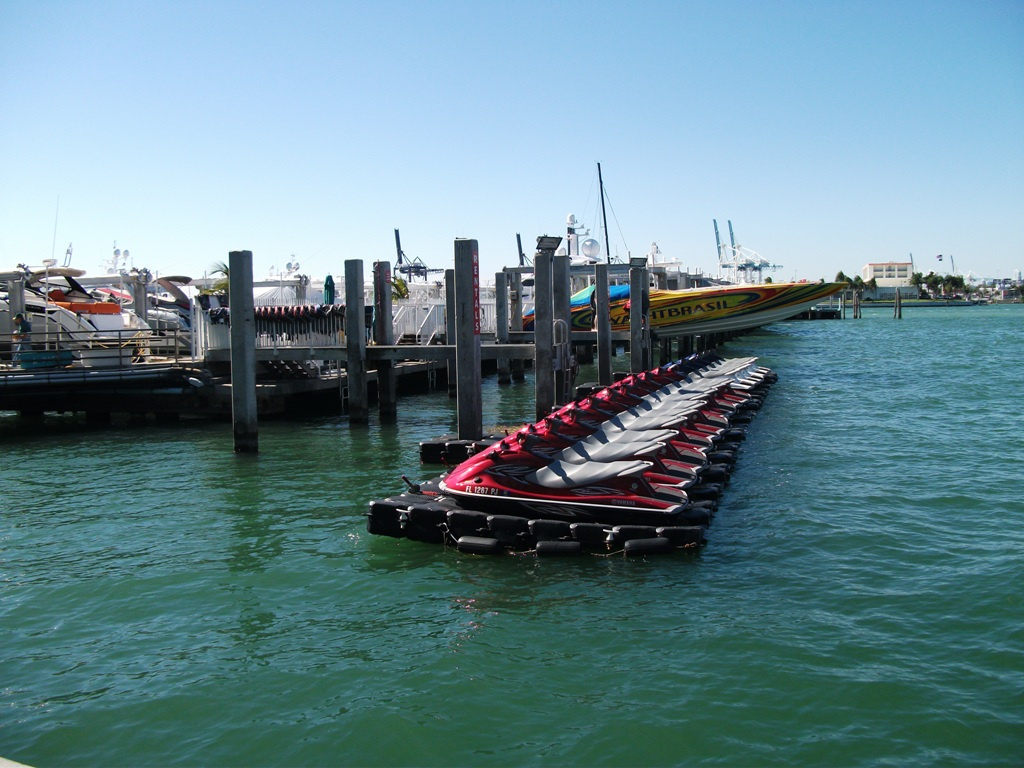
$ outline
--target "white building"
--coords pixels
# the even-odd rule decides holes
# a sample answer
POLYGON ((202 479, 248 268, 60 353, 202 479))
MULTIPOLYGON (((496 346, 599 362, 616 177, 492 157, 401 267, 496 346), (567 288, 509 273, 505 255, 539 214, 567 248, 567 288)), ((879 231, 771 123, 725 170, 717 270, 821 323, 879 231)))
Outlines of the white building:
POLYGON ((861 276, 864 281, 868 282, 874 279, 877 286, 875 293, 875 298, 882 299, 894 297, 897 290, 905 297, 911 297, 916 293, 916 289, 912 287, 911 280, 913 272, 913 262, 881 262, 879 263, 868 263, 862 268, 861 276))

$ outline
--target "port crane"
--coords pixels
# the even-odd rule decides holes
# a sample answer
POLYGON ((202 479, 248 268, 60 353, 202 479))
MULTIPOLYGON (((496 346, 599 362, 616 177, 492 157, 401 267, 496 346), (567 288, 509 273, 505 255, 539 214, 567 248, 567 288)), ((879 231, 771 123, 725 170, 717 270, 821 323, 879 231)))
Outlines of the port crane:
POLYGON ((420 258, 409 259, 405 254, 401 246, 399 229, 394 229, 397 255, 397 260, 395 264, 394 271, 397 275, 403 276, 410 281, 416 278, 421 278, 426 281, 430 273, 441 273, 445 270, 436 268, 429 268, 420 258))
POLYGON ((726 245, 721 240, 717 220, 713 220, 717 248, 718 252, 719 276, 737 284, 752 284, 764 282, 763 275, 764 270, 773 271, 781 269, 782 265, 772 264, 754 251, 736 243, 731 220, 728 221, 730 244, 726 245))

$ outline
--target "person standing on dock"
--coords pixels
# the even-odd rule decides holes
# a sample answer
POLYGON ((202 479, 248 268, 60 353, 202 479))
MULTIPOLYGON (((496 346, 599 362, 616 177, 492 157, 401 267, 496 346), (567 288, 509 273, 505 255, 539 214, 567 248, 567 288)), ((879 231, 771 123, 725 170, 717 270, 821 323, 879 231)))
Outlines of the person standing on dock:
POLYGON ((21 359, 21 352, 30 348, 31 323, 23 313, 16 313, 12 320, 12 334, 13 348, 12 361, 15 366, 20 365, 21 359))

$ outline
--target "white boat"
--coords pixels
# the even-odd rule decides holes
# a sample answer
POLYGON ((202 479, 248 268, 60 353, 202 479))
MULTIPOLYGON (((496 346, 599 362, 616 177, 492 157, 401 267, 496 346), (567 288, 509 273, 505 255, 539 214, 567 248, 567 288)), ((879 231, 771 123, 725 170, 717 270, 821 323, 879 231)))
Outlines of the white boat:
POLYGON ((109 367, 130 364, 135 356, 146 352, 152 332, 150 327, 133 312, 125 308, 117 301, 96 299, 78 281, 85 271, 67 267, 52 267, 41 270, 22 269, 23 279, 8 280, 8 289, 0 294, 0 313, 11 313, 10 286, 22 286, 22 300, 14 303, 21 306, 32 326, 30 341, 31 349, 22 355, 22 367, 31 367, 32 361, 38 359, 43 364, 58 364, 75 361, 90 367, 109 367))

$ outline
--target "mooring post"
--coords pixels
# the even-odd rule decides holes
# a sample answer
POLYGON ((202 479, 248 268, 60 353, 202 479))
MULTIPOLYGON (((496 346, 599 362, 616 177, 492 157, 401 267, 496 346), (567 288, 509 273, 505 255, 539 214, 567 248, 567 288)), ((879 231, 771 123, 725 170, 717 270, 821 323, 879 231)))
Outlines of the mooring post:
MULTIPOLYGON (((497 344, 507 344, 509 340, 509 307, 507 281, 507 273, 498 271, 495 275, 496 319, 496 336, 495 340, 497 344)), ((497 377, 499 385, 511 384, 510 359, 504 355, 499 355, 497 359, 497 377)))
MULTIPOLYGON (((445 345, 455 346, 456 342, 456 299, 455 270, 449 269, 444 272, 445 300, 445 345)), ((457 397, 457 386, 456 361, 454 357, 449 357, 447 364, 447 384, 449 397, 457 397)))
POLYGON ((480 284, 478 246, 477 239, 455 239, 455 281, 456 365, 458 388, 458 439, 463 440, 479 440, 482 436, 481 345, 481 330, 479 288, 480 284))
POLYGON ((571 336, 571 300, 570 277, 570 255, 554 255, 552 263, 552 304, 553 328, 557 330, 557 340, 558 348, 557 363, 554 367, 555 404, 561 405, 571 401, 570 385, 572 345, 571 336))
POLYGON ((630 373, 636 373, 646 370, 644 355, 644 279, 646 271, 643 267, 631 267, 629 271, 630 289, 630 308, 629 312, 630 326, 630 373))
POLYGON ((252 251, 231 251, 229 255, 229 308, 232 414, 235 453, 257 453, 259 449, 256 390, 255 333, 252 256, 252 251))
MULTIPOLYGON (((391 268, 388 261, 379 261, 374 263, 374 311, 373 334, 374 343, 383 346, 390 346, 394 344, 391 268)), ((382 421, 392 422, 397 418, 397 379, 396 362, 389 360, 379 360, 377 366, 378 412, 382 421)))
POLYGON ((598 371, 599 385, 608 386, 613 383, 612 370, 612 355, 613 349, 610 316, 608 263, 600 263, 595 266, 595 289, 596 303, 595 316, 597 337, 598 359, 598 371))
POLYGON ((643 364, 644 370, 652 368, 654 364, 653 359, 652 334, 650 324, 650 270, 645 266, 642 270, 641 286, 642 286, 642 314, 643 364))
POLYGON ((534 325, 536 400, 537 421, 550 414, 554 404, 554 384, 552 351, 553 341, 552 271, 553 249, 537 250, 534 259, 534 325))
POLYGON ((361 423, 368 423, 368 399, 366 353, 366 331, 363 288, 363 260, 345 260, 345 320, 347 357, 346 372, 349 392, 348 411, 350 422, 361 423))
POLYGON ((24 285, 24 276, 9 277, 7 284, 9 313, 8 314, 8 322, 17 314, 25 314, 24 285))
POLYGON ((147 291, 150 274, 148 270, 143 269, 136 273, 132 282, 133 306, 135 314, 145 323, 148 322, 148 313, 149 305, 147 291))
MULTIPOLYGON (((523 314, 522 277, 518 272, 514 272, 511 277, 510 292, 511 331, 518 332, 523 331, 523 314)), ((513 381, 523 381, 525 377, 525 367, 522 359, 517 358, 511 361, 511 376, 513 381)))
POLYGON ((897 320, 902 318, 902 302, 901 295, 898 285, 896 289, 894 307, 894 316, 897 320))

